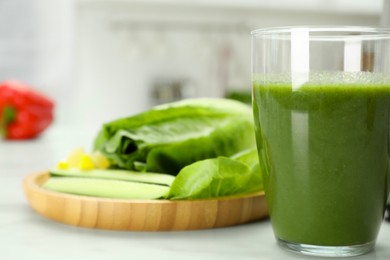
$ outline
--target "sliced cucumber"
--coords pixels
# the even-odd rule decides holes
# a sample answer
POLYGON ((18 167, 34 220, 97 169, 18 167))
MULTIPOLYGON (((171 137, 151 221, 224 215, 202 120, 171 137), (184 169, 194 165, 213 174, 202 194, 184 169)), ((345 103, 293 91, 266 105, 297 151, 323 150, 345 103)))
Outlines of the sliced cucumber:
POLYGON ((119 180, 135 182, 171 186, 172 182, 174 181, 175 177, 171 175, 156 173, 143 173, 125 170, 106 169, 104 170, 100 169, 86 170, 70 169, 66 170, 58 169, 52 169, 49 173, 53 176, 76 177, 94 179, 104 179, 119 180))
POLYGON ((164 197, 169 192, 169 187, 167 186, 160 185, 118 180, 102 179, 71 177, 51 177, 42 186, 43 188, 54 191, 73 194, 100 197, 122 199, 156 199, 164 197))

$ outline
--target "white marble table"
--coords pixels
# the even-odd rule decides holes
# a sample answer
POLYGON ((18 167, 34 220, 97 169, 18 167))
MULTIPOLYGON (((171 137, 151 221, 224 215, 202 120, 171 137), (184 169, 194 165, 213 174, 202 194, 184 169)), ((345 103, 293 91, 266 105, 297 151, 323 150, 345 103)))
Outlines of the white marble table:
MULTIPOLYGON (((181 232, 119 232, 98 230, 73 227, 51 221, 39 215, 29 208, 24 196, 21 184, 24 177, 29 174, 50 168, 70 150, 80 145, 90 149, 96 127, 87 127, 83 129, 53 125, 43 136, 33 141, 13 142, 0 142, 0 260, 39 259, 61 260, 78 259, 86 260, 115 259, 198 259, 226 260, 231 259, 313 259, 315 258, 287 252, 276 245, 269 220, 260 221, 255 223, 233 227, 208 230, 181 232)), ((390 223, 383 223, 378 239, 375 251, 363 256, 356 257, 353 259, 390 259, 390 223)))

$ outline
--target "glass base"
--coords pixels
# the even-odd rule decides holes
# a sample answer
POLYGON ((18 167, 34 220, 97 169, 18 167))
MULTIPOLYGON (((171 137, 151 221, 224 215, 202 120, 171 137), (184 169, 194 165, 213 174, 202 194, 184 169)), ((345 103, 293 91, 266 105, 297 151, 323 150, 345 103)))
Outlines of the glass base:
POLYGON ((301 253, 307 255, 315 256, 332 257, 345 257, 361 255, 369 252, 374 249, 375 241, 360 245, 346 246, 322 246, 302 244, 290 242, 277 238, 278 245, 284 248, 297 253, 301 253))

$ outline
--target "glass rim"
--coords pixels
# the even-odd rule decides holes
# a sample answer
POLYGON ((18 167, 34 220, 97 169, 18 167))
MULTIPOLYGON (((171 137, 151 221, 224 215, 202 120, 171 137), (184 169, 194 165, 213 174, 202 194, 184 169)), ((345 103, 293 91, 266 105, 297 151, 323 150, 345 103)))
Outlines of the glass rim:
POLYGON ((268 27, 252 30, 251 34, 253 38, 271 38, 276 40, 280 39, 281 40, 291 39, 288 33, 290 34, 293 32, 309 33, 309 40, 320 40, 343 41, 350 38, 356 39, 367 40, 390 39, 390 28, 386 27, 356 26, 286 26, 284 27, 268 27))

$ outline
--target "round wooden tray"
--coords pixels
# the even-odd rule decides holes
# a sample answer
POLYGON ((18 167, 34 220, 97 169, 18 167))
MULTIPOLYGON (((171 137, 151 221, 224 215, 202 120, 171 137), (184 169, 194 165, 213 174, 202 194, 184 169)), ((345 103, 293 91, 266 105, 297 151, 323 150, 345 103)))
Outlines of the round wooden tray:
POLYGON ((130 200, 101 198, 73 195, 45 190, 41 186, 49 176, 48 172, 42 172, 27 176, 23 181, 23 186, 26 197, 31 207, 40 214, 50 219, 70 225, 82 227, 115 230, 154 231, 193 230, 231 226, 255 221, 267 217, 268 213, 264 193, 259 193, 237 197, 229 197, 218 199, 173 201, 163 200, 130 200))

